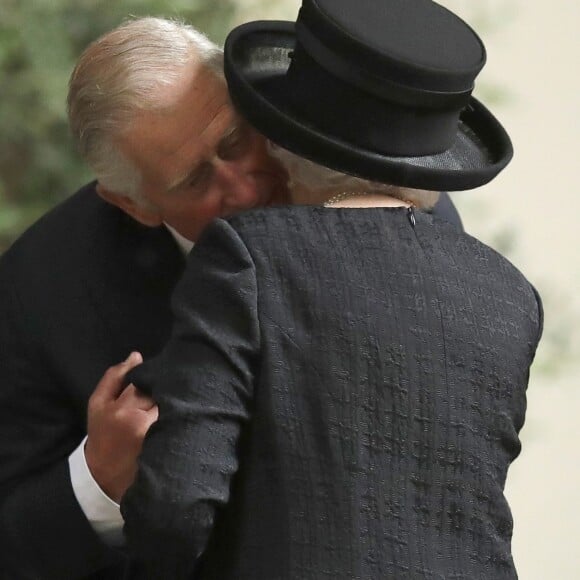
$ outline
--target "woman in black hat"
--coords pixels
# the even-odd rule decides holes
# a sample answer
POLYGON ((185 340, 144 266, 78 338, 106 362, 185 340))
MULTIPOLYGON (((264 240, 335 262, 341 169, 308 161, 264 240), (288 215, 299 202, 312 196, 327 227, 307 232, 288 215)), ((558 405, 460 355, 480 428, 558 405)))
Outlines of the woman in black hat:
POLYGON ((160 357, 140 367, 133 381, 158 401, 160 417, 147 436, 136 481, 123 500, 128 548, 146 567, 145 577, 235 579, 516 579, 511 553, 512 518, 503 494, 507 468, 519 452, 529 369, 543 328, 540 300, 531 285, 509 262, 483 244, 415 207, 428 203, 429 191, 467 189, 489 182, 508 162, 512 152, 509 138, 494 117, 470 93, 486 56, 477 34, 453 14, 429 0, 304 0, 297 23, 255 22, 235 29, 227 39, 225 64, 230 93, 240 112, 278 147, 292 174, 295 206, 255 210, 211 225, 190 256, 187 271, 174 302, 176 320, 173 337, 160 357))

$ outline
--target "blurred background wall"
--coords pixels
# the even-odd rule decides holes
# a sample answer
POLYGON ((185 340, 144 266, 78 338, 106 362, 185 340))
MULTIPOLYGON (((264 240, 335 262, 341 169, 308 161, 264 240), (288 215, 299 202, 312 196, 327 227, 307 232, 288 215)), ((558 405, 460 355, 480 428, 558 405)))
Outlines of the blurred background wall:
MULTIPOLYGON (((580 277, 579 188, 576 174, 580 149, 578 143, 580 46, 577 32, 580 21, 580 4, 571 0, 477 0, 443 0, 439 2, 457 12, 477 30, 488 48, 488 63, 479 78, 475 94, 495 111, 514 139, 515 160, 496 181, 477 190, 453 194, 468 231, 508 256, 538 288, 544 299, 545 331, 530 380, 527 422, 522 432, 523 452, 509 473, 507 491, 515 519, 514 553, 521 580, 577 580, 580 576, 578 549, 580 542, 580 430, 577 426, 580 413, 580 277)), ((220 43, 233 24, 252 19, 295 19, 300 0, 57 0, 0 0, 0 252, 36 218, 92 178, 76 154, 66 126, 65 101, 68 78, 77 56, 89 42, 130 15, 156 15, 186 19, 220 43)))

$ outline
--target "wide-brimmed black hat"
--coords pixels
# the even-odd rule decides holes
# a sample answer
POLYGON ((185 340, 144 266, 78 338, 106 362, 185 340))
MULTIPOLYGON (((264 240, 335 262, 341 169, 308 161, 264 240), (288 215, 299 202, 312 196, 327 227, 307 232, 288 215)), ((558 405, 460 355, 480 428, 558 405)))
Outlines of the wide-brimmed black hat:
POLYGON ((509 136, 491 113, 471 95, 475 78, 485 63, 485 48, 476 33, 456 15, 430 0, 303 0, 297 22, 257 21, 237 27, 229 35, 225 44, 225 73, 233 103, 253 125, 275 143, 301 156, 336 170, 368 179, 407 187, 440 190, 462 190, 479 186, 489 181, 507 165, 513 153, 509 136))

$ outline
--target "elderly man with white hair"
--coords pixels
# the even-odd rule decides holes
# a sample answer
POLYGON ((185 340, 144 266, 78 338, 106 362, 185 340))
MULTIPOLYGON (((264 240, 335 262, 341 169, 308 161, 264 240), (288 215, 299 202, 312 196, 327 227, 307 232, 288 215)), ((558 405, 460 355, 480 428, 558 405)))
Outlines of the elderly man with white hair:
POLYGON ((203 228, 216 216, 226 216, 250 207, 285 202, 286 172, 268 155, 264 139, 238 119, 230 105, 223 76, 221 50, 190 26, 159 19, 134 20, 101 37, 83 53, 72 75, 69 94, 69 120, 82 154, 97 178, 36 223, 3 256, 0 265, 0 527, 2 578, 119 578, 122 574, 122 553, 112 547, 120 542, 122 521, 117 503, 132 480, 141 440, 158 411, 152 400, 121 383, 124 372, 142 359, 135 351, 147 358, 158 351, 169 334, 169 296, 183 268, 184 256, 203 228), (109 371, 90 397, 105 369, 127 358, 126 362, 109 371))

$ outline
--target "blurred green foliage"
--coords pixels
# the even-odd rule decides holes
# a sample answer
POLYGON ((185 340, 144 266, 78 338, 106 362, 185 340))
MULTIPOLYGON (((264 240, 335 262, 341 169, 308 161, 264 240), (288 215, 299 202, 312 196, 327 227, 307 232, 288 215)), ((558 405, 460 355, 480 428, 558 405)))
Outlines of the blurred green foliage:
POLYGON ((90 42, 131 16, 160 16, 185 20, 206 33, 215 41, 222 42, 235 14, 235 0, 68 0, 0 0, 0 252, 36 218, 91 178, 90 173, 78 156, 68 130, 66 115, 66 96, 68 79, 78 56, 90 42))

